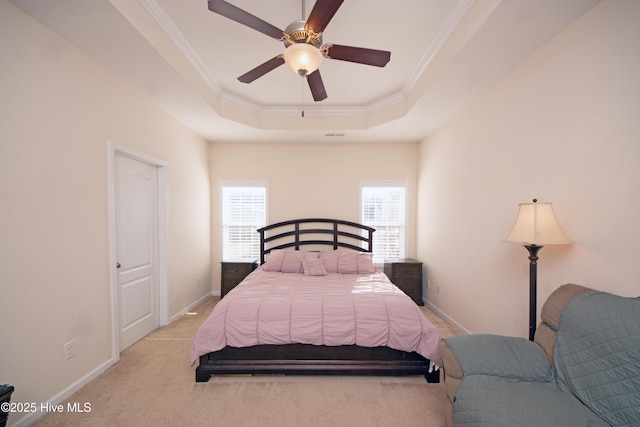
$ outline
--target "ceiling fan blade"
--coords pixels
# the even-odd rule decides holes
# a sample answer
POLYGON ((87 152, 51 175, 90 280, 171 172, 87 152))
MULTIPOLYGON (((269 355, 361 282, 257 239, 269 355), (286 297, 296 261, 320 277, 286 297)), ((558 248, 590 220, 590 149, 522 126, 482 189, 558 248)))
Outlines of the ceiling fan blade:
POLYGON ((283 31, 261 19, 223 0, 208 0, 208 9, 225 17, 279 40, 283 37, 283 31))
POLYGON ((319 71, 318 69, 310 74, 306 77, 311 91, 315 102, 321 101, 327 98, 327 94, 319 71))
POLYGON ((322 33, 324 30, 339 8, 344 0, 317 0, 307 20, 306 27, 316 33, 322 33))
POLYGON ((283 55, 278 55, 253 69, 239 77, 238 78, 239 81, 245 83, 250 83, 285 63, 283 55))
POLYGON ((381 67, 384 67, 390 60, 391 53, 387 51, 339 45, 326 44, 323 48, 328 58, 352 62, 381 67))

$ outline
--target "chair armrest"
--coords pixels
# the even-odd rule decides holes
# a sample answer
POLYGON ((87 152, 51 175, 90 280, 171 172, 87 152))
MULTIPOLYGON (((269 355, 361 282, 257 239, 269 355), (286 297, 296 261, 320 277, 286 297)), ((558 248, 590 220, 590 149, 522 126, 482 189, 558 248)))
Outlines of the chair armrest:
POLYGON ((457 390, 462 380, 463 375, 464 375, 457 359, 445 340, 441 340, 441 352, 443 364, 441 371, 441 383, 443 383, 447 399, 445 402, 445 423, 446 427, 454 427, 452 416, 453 410, 453 404, 457 390))
POLYGON ((455 377, 461 378, 465 375, 477 374, 490 375, 530 381, 550 381, 553 376, 552 368, 543 350, 534 343, 522 338, 482 334, 449 337, 444 339, 448 349, 443 345, 443 352, 445 372, 455 377))

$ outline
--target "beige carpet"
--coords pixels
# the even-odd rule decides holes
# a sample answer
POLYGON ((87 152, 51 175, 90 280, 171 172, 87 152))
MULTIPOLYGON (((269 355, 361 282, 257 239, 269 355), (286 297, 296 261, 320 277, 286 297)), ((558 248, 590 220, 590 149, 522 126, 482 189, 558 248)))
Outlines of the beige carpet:
POLYGON ((212 298, 196 309, 198 315, 186 316, 169 326, 159 329, 123 352, 120 361, 106 372, 73 395, 66 402, 90 403, 92 412, 47 414, 37 420, 35 426, 290 426, 444 426, 444 392, 440 384, 428 384, 423 377, 261 376, 214 376, 208 383, 196 383, 194 369, 188 363, 190 343, 195 331, 218 299, 212 298))

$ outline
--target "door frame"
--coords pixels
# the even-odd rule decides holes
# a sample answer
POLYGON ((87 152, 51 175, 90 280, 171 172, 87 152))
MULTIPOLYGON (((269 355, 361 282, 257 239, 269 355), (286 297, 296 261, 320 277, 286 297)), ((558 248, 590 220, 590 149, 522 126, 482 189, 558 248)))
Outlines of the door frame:
POLYGON ((116 207, 115 163, 116 155, 121 155, 156 167, 158 178, 158 281, 159 303, 159 322, 161 327, 170 323, 169 318, 169 247, 168 243, 169 231, 169 204, 167 174, 167 162, 112 141, 108 141, 108 184, 109 206, 109 265, 111 288, 112 344, 112 357, 114 363, 120 360, 118 279, 116 264, 117 260, 116 207))

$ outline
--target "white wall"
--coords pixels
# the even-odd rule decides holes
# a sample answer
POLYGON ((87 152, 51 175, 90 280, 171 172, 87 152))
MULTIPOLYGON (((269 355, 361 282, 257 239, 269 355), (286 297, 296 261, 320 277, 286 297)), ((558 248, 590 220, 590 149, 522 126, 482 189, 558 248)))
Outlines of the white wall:
POLYGON ((360 222, 360 180, 404 180, 408 181, 407 232, 407 256, 415 256, 415 240, 416 208, 415 201, 418 161, 418 143, 362 144, 337 143, 317 144, 255 144, 215 143, 211 145, 212 195, 212 263, 214 290, 219 292, 221 251, 219 191, 221 180, 247 179, 268 181, 268 222, 273 223, 296 218, 319 217, 335 218, 360 222))
MULTIPOLYGON (((104 69, 4 0, 0 0, 0 198, 0 312, 4 323, 0 331, 0 382, 15 385, 14 402, 47 402, 110 361, 112 356, 108 211, 108 140, 126 146, 168 162, 170 237, 170 314, 174 315, 210 291, 210 182, 208 157, 209 143, 196 136, 104 69), (77 355, 65 362, 62 345, 72 339, 77 342, 77 355), (205 286, 195 287, 195 277, 200 277, 205 286)), ((21 414, 14 413, 9 418, 11 425, 21 419, 21 414)))
POLYGON ((519 245, 501 242, 515 219, 518 202, 529 202, 533 198, 553 202, 557 218, 565 230, 577 243, 572 246, 545 247, 539 252, 538 277, 538 310, 552 290, 568 281, 627 296, 640 296, 640 272, 637 259, 637 243, 640 239, 640 85, 640 2, 632 0, 612 0, 602 2, 517 67, 445 126, 421 143, 418 206, 418 257, 425 262, 430 283, 428 294, 429 301, 470 331, 513 335, 526 337, 528 328, 528 252, 519 245))

